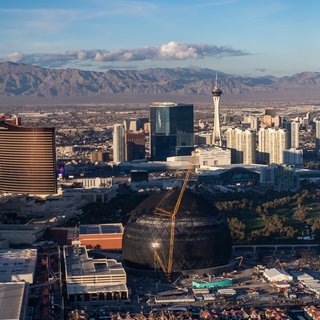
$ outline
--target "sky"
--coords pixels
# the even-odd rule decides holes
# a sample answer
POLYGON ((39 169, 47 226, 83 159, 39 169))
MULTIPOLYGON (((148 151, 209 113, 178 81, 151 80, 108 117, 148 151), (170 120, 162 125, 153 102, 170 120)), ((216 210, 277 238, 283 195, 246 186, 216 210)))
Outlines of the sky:
POLYGON ((306 71, 320 71, 320 43, 319 39, 320 21, 320 0, 183 0, 148 0, 144 1, 128 0, 5 0, 0 2, 0 61, 8 61, 31 64, 53 68, 77 68, 86 70, 103 71, 110 69, 132 69, 190 67, 207 68, 230 74, 249 76, 287 76, 306 71))

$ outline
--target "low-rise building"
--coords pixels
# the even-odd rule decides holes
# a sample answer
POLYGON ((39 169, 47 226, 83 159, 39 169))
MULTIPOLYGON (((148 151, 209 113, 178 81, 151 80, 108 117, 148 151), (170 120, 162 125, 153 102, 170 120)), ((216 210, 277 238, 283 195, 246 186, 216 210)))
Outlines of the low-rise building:
POLYGON ((21 282, 0 282, 0 319, 4 319, 17 320, 26 319, 26 313, 28 302, 28 283, 19 281, 21 282))
POLYGON ((117 250, 122 250, 123 227, 121 223, 115 224, 98 224, 84 225, 80 225, 79 230, 79 240, 82 245, 89 246, 93 248, 97 247, 102 249, 117 250))
POLYGON ((197 161, 194 162, 198 164, 200 168, 205 168, 224 165, 230 165, 231 163, 231 151, 232 150, 221 147, 213 146, 209 146, 205 147, 202 147, 196 148, 195 153, 194 151, 194 156, 196 160, 197 161))
POLYGON ((81 245, 75 245, 73 246, 64 246, 63 250, 65 265, 66 281, 67 293, 69 301, 94 301, 117 300, 124 300, 128 299, 128 293, 126 273, 121 263, 113 259, 94 259, 89 257, 85 246, 81 245))
POLYGON ((2 224, 0 227, 0 238, 8 241, 9 245, 15 245, 26 244, 31 245, 39 239, 44 233, 46 226, 41 224, 35 225, 36 224, 30 225, 25 225, 11 224, 13 225, 6 224, 2 224))
POLYGON ((266 268, 263 274, 265 278, 271 282, 282 282, 286 281, 288 282, 293 281, 293 277, 287 273, 281 270, 275 269, 277 268, 272 268, 270 269, 266 268))
POLYGON ((24 281, 32 284, 33 282, 36 264, 37 258, 37 249, 6 249, 4 250, 0 250, 0 281, 5 282, 11 282, 18 281, 16 282, 24 281))
POLYGON ((282 165, 274 164, 264 168, 263 169, 260 176, 260 184, 266 187, 270 187, 279 192, 284 191, 297 191, 300 185, 299 176, 297 172, 293 166, 287 165, 282 165))
POLYGON ((103 203, 107 203, 113 198, 116 196, 117 192, 115 188, 94 188, 90 189, 69 189, 63 190, 63 196, 65 199, 70 198, 74 199, 75 201, 79 200, 80 203, 82 199, 88 203, 94 203, 98 202, 103 203))

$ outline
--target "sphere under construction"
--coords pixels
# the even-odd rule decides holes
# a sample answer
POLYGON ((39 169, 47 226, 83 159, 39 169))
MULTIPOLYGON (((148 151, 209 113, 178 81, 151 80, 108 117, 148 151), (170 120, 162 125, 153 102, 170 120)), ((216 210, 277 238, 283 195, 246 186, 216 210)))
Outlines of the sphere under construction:
POLYGON ((162 266, 167 266, 170 248, 170 244, 173 248, 172 273, 179 272, 185 274, 192 274, 202 272, 214 272, 223 266, 228 265, 232 249, 232 243, 230 231, 227 223, 215 210, 212 204, 202 197, 186 189, 174 222, 174 242, 170 241, 171 228, 172 220, 169 215, 163 215, 165 211, 169 213, 173 211, 179 195, 179 190, 171 190, 167 195, 163 192, 155 194, 145 200, 132 211, 123 235, 123 258, 126 269, 144 272, 148 270, 153 272, 162 270, 162 266), (158 256, 158 262, 155 258, 155 250, 158 256))

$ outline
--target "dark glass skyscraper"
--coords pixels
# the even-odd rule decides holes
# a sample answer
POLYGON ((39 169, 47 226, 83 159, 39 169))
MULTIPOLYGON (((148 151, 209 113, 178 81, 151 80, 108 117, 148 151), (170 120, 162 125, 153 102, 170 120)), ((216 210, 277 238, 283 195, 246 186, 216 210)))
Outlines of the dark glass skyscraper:
POLYGON ((0 192, 15 193, 40 194, 53 194, 57 192, 56 169, 55 138, 55 132, 54 128, 43 128, 25 127, 8 123, 6 119, 0 120, 0 192))
POLYGON ((168 156, 190 155, 194 147, 194 140, 193 127, 194 121, 193 104, 179 104, 168 102, 164 102, 162 103, 153 103, 150 107, 150 133, 151 155, 152 160, 164 161, 168 156))

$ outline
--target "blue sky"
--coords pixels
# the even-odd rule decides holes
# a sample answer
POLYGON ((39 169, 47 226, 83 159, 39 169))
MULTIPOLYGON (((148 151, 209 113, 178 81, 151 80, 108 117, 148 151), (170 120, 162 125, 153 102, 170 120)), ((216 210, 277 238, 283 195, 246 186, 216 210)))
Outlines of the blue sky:
POLYGON ((73 67, 89 70, 103 71, 109 69, 139 69, 153 67, 200 67, 213 69, 232 74, 245 75, 268 75, 283 76, 305 71, 320 71, 320 43, 319 39, 320 21, 320 0, 184 0, 154 0, 150 1, 120 0, 11 0, 0 2, 0 61, 13 61, 57 68, 73 67))

